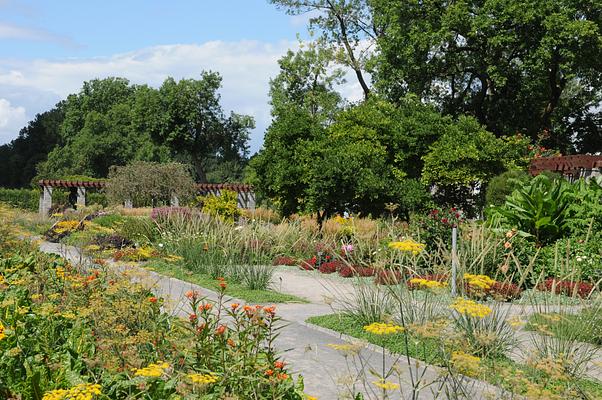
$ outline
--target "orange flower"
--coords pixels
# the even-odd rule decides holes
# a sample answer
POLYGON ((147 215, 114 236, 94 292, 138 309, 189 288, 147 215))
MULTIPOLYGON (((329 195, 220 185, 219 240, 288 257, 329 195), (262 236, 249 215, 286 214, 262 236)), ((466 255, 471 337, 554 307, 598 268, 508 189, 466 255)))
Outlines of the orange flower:
POLYGON ((232 303, 231 306, 230 306, 233 311, 234 311, 240 306, 239 303, 232 303))
POLYGON ((190 322, 195 322, 197 319, 198 318, 196 314, 192 313, 194 314, 190 314, 189 317, 190 322))
POLYGON ((227 340, 227 344, 232 347, 235 347, 236 345, 234 341, 230 338, 227 340))
POLYGON ((218 335, 223 335, 227 328, 225 325, 219 325, 215 331, 215 334, 218 335))
POLYGON ((507 240, 504 244, 504 246, 506 249, 510 249, 512 246, 513 245, 509 242, 507 240))
POLYGON ((276 361, 274 364, 274 367, 278 369, 283 369, 286 364, 284 362, 280 361, 276 361))
POLYGON ((202 304, 199 306, 199 310, 201 311, 206 310, 204 311, 209 311, 213 306, 213 305, 209 303, 204 303, 206 304, 202 304))
POLYGON ((200 333, 205 329, 206 325, 205 323, 201 323, 197 328, 197 333, 200 333))
POLYGON ((275 315, 275 311, 276 307, 274 306, 270 306, 272 307, 264 307, 264 311, 271 316, 273 316, 275 315))
POLYGON ((272 376, 274 373, 274 371, 270 369, 269 369, 265 371, 265 375, 268 376, 272 376))
POLYGON ((153 296, 154 297, 150 297, 149 300, 148 298, 149 302, 154 303, 156 303, 158 299, 157 298, 153 296))
POLYGON ((278 379, 284 380, 288 379, 288 374, 284 373, 279 373, 278 375, 278 379))
POLYGON ((185 296, 190 299, 196 299, 198 297, 199 293, 196 291, 194 291, 190 290, 185 293, 185 296))

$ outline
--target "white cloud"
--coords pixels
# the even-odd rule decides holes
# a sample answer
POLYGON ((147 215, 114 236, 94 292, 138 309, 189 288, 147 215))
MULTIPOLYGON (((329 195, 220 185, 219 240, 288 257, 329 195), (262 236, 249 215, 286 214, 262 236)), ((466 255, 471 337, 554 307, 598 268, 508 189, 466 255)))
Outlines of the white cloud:
MULTIPOLYGON (((257 126, 251 137, 251 151, 259 150, 265 129, 270 124, 270 110, 268 102, 269 80, 278 73, 278 59, 290 48, 296 48, 299 43, 284 41, 273 43, 250 41, 231 42, 213 41, 200 44, 180 44, 156 46, 106 57, 84 59, 17 61, 0 59, 0 88, 4 97, 26 108, 30 119, 36 113, 46 111, 58 100, 78 91, 85 80, 113 76, 119 76, 127 78, 134 83, 144 83, 157 87, 170 75, 177 79, 198 77, 203 70, 219 71, 223 78, 222 99, 225 110, 248 114, 255 117, 257 126)), ((357 89, 348 84, 343 91, 345 95, 355 99, 357 89)), ((5 141, 11 138, 0 138, 5 141)))
POLYGON ((20 26, 3 22, 0 21, 0 39, 6 39, 29 40, 34 41, 55 42, 64 46, 73 47, 78 47, 73 40, 65 36, 55 34, 45 30, 20 26))
POLYGON ((21 128, 25 125, 27 121, 26 112, 24 107, 13 107, 9 101, 3 98, 0 98, 0 144, 8 141, 16 136, 21 128))

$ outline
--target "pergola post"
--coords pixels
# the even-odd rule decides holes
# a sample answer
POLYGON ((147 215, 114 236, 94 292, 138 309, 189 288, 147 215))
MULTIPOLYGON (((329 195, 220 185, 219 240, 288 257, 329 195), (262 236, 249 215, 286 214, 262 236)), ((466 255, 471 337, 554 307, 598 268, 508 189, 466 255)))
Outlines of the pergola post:
POLYGON ((124 204, 124 208, 129 209, 133 208, 133 203, 131 199, 126 199, 128 200, 125 200, 124 204))
POLYGON ((77 187, 77 195, 76 208, 85 207, 86 205, 86 188, 84 187, 77 187))
POLYGON ((39 214, 42 216, 48 216, 50 210, 52 206, 52 194, 53 188, 50 186, 43 186, 40 194, 39 205, 39 214))
POLYGON ((179 200, 178 198, 174 193, 171 197, 170 202, 170 206, 173 207, 179 207, 179 200))

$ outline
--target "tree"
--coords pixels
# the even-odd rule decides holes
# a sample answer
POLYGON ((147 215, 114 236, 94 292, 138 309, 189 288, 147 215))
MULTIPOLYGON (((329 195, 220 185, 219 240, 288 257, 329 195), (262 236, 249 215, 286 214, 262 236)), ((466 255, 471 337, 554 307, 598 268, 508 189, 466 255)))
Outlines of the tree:
POLYGON ((57 178, 67 175, 84 175, 97 178, 106 177, 111 165, 124 165, 132 160, 165 161, 170 159, 168 148, 153 143, 148 132, 136 130, 132 123, 135 99, 149 93, 150 88, 132 85, 124 78, 109 78, 85 82, 81 91, 68 97, 63 106, 65 117, 61 124, 58 144, 48 155, 48 159, 38 165, 39 176, 47 178, 57 178))
POLYGON ((365 71, 371 54, 370 43, 374 43, 377 37, 382 34, 382 30, 374 23, 367 0, 270 0, 271 3, 276 5, 290 15, 299 15, 313 12, 316 16, 310 18, 310 33, 315 28, 319 29, 322 34, 320 44, 331 49, 334 59, 353 70, 364 94, 366 100, 369 96, 371 91, 369 83, 365 76, 365 71))
POLYGON ((177 163, 160 163, 138 161, 124 166, 112 166, 106 188, 107 197, 112 204, 122 204, 127 201, 132 201, 133 206, 139 207, 146 206, 169 205, 174 195, 182 202, 191 200, 196 192, 190 169, 186 165, 177 163))
POLYGON ((476 215, 483 205, 486 186, 493 177, 521 163, 522 151, 517 151, 517 147, 521 149, 526 146, 524 142, 498 138, 483 127, 474 118, 462 116, 430 147, 429 152, 423 156, 424 163, 421 178, 423 182, 436 188, 436 200, 445 205, 462 206, 469 214, 476 215))
POLYGON ((128 80, 121 78, 110 78, 85 82, 80 92, 69 96, 61 107, 63 118, 60 122, 54 145, 46 160, 37 166, 40 177, 57 178, 67 175, 86 175, 92 177, 106 177, 112 165, 123 165, 136 160, 163 162, 174 160, 195 165, 198 177, 205 182, 208 174, 216 179, 230 180, 241 179, 248 152, 247 144, 249 131, 254 125, 252 117, 232 113, 225 117, 219 102, 218 90, 222 80, 217 73, 203 73, 201 80, 188 79, 177 82, 171 78, 167 79, 159 90, 143 85, 131 85, 128 80))
POLYGON ((252 160, 254 183, 258 191, 274 201, 284 215, 288 215, 304 210, 304 193, 305 189, 304 178, 311 160, 308 153, 308 145, 324 135, 327 126, 331 123, 340 107, 341 98, 333 89, 333 85, 341 81, 342 75, 340 70, 329 71, 331 60, 330 50, 310 45, 308 49, 294 53, 290 51, 279 60, 280 72, 270 83, 270 91, 273 121, 267 131, 262 149, 252 160))
POLYGON ((255 127, 253 117, 232 113, 226 118, 221 107, 218 91, 221 86, 221 78, 219 74, 214 72, 202 72, 200 80, 190 79, 183 79, 177 82, 172 78, 168 78, 159 89, 160 99, 155 104, 156 112, 160 113, 164 110, 160 122, 150 127, 151 134, 156 141, 167 146, 173 151, 177 158, 188 160, 194 165, 198 179, 203 182, 207 182, 207 166, 214 161, 235 161, 244 162, 248 155, 247 142, 249 138, 249 131, 255 127))
POLYGON ((570 104, 582 111, 592 111, 591 105, 599 104, 602 66, 598 61, 602 56, 602 5, 597 1, 553 0, 535 0, 531 1, 505 0, 466 1, 450 3, 442 0, 423 2, 392 0, 373 0, 374 21, 385 30, 378 38, 378 58, 375 62, 374 78, 376 87, 392 101, 397 101, 407 93, 416 93, 421 99, 436 103, 444 113, 457 117, 466 113, 472 115, 489 130, 499 136, 521 131, 533 138, 546 129, 551 133, 550 143, 557 145, 567 140, 557 136, 571 133, 562 129, 570 104), (574 101, 579 91, 579 101, 574 101), (578 87, 578 91, 568 89, 578 87))
POLYGON ((49 111, 39 114, 25 127, 20 131, 19 136, 10 143, 0 147, 0 171, 4 171, 0 176, 0 186, 11 187, 17 187, 28 186, 36 174, 36 164, 46 160, 48 153, 59 143, 60 137, 59 130, 64 117, 64 105, 62 101, 49 111))

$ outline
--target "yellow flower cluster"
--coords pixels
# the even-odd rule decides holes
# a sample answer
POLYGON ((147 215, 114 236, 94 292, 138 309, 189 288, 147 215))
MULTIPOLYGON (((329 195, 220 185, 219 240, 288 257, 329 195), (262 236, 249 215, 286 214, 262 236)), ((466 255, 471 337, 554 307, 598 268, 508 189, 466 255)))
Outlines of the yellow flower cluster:
POLYGON ((354 343, 332 344, 328 344, 328 348, 329 347, 340 352, 345 356, 353 356, 359 354, 360 350, 365 347, 364 343, 360 342, 354 343))
POLYGON ((0 340, 4 339, 6 336, 5 332, 5 328, 3 324, 0 321, 0 340))
POLYGON ((55 224, 54 229, 53 229, 56 233, 60 234, 74 230, 78 227, 79 223, 79 221, 75 220, 68 220, 64 221, 61 221, 55 224))
POLYGON ((410 239, 405 239, 407 240, 391 242, 387 246, 393 249, 404 252, 410 252, 414 255, 421 253, 425 249, 426 245, 421 243, 416 242, 410 239))
POLYGON ((400 326, 387 323, 378 323, 376 322, 369 325, 363 327, 365 331, 373 334, 380 335, 385 335, 398 333, 403 332, 404 328, 400 326))
POLYGON ((483 318, 490 314, 493 310, 491 308, 485 305, 477 303, 475 301, 459 298, 454 301, 454 303, 449 307, 455 310, 461 314, 467 315, 472 317, 483 318))
POLYGON ((217 375, 213 374, 214 373, 206 374, 192 373, 187 375, 193 384, 206 385, 212 384, 217 382, 219 380, 218 379, 217 375))
POLYGON ((94 399, 96 395, 101 395, 101 386, 97 384, 80 384, 70 389, 61 389, 55 390, 45 393, 42 400, 90 400, 94 399))
POLYGON ((447 287, 448 283, 446 282, 442 282, 420 278, 413 278, 408 281, 412 284, 415 284, 425 288, 431 289, 434 288, 442 288, 447 287))
POLYGON ((374 385, 382 389, 387 390, 394 390, 399 389, 400 385, 395 383, 385 381, 384 379, 379 379, 381 380, 375 381, 373 383, 374 385))
POLYGON ((478 376, 479 372, 481 358, 470 355, 460 351, 452 352, 451 363, 454 369, 460 373, 467 376, 474 377, 478 376))
POLYGON ((139 369, 135 369, 135 376, 152 377, 159 377, 170 367, 168 363, 162 362, 155 364, 149 364, 147 367, 139 369))
POLYGON ((5 283, 5 279, 3 275, 0 275, 0 284, 4 284, 5 283))
POLYGON ((485 275, 476 275, 465 273, 464 275, 464 279, 468 284, 470 286, 477 289, 487 290, 487 289, 491 288, 496 281, 489 277, 485 275))

